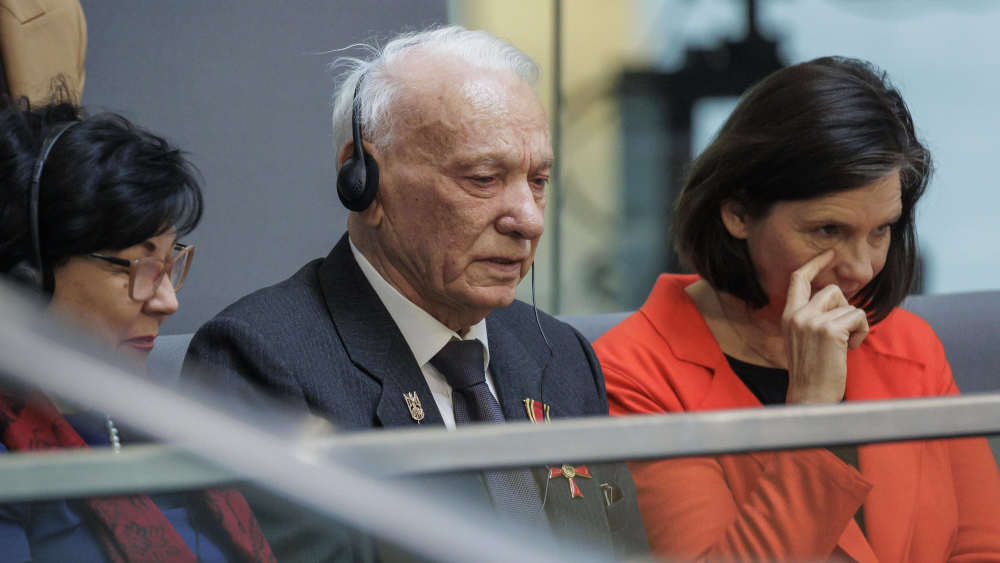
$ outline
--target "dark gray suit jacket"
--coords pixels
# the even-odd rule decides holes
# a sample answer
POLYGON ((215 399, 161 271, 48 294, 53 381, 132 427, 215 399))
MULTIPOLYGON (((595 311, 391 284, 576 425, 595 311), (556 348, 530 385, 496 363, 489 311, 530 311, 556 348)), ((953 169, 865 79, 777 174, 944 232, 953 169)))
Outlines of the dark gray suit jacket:
MULTIPOLYGON (((353 258, 346 234, 325 259, 312 261, 287 280, 254 293, 234 303, 202 327, 192 340, 185 363, 185 378, 192 362, 209 368, 210 384, 250 405, 266 393, 326 417, 343 430, 415 425, 402 395, 416 390, 426 415, 422 424, 443 424, 427 383, 403 336, 353 258)), ((540 312, 541 323, 554 353, 545 345, 531 307, 519 301, 493 312, 486 318, 490 353, 490 368, 506 420, 527 420, 523 398, 542 400, 550 406, 552 417, 606 416, 608 410, 602 373, 588 341, 570 326, 540 312)), ((585 497, 570 499, 566 482, 551 482, 544 507, 555 535, 619 556, 646 552, 647 547, 631 477, 623 464, 587 464, 594 479, 577 479, 585 497), (605 507, 600 483, 611 483, 622 491, 622 500, 605 507)), ((540 490, 544 490, 545 470, 536 470, 540 490)), ((486 489, 480 484, 482 498, 486 498, 486 489)))

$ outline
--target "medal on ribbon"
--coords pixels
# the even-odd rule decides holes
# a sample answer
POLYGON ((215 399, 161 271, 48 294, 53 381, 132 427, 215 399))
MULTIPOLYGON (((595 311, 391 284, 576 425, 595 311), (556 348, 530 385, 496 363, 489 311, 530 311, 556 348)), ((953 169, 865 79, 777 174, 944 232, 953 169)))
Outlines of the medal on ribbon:
MULTIPOLYGON (((569 486, 570 498, 583 498, 583 493, 575 479, 576 477, 591 479, 592 477, 585 464, 577 467, 567 464, 562 464, 561 467, 549 467, 548 479, 563 477, 567 479, 569 486)), ((550 422, 550 411, 549 406, 530 398, 524 398, 523 402, 525 406, 529 420, 533 423, 550 422)))
POLYGON ((550 420, 549 406, 530 398, 524 398, 523 402, 525 406, 529 420, 533 423, 544 422, 549 422, 550 420))
POLYGON ((550 467, 549 472, 549 479, 560 477, 564 477, 568 480, 570 493, 570 498, 583 498, 583 494, 579 486, 574 479, 578 477, 589 479, 593 478, 585 465, 575 467, 568 464, 563 464, 560 468, 550 467))

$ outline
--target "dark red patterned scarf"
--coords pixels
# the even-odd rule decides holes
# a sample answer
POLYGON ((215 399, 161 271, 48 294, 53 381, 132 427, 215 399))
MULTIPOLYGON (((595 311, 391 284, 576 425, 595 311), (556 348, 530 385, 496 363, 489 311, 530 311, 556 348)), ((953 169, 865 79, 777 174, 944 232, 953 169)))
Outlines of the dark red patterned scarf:
MULTIPOLYGON (((108 557, 112 562, 150 561, 195 562, 196 557, 153 501, 146 495, 87 498, 83 503, 96 525, 96 534, 108 557)), ((8 449, 17 451, 68 448, 84 448, 88 446, 48 399, 34 391, 21 399, 0 392, 0 439, 8 449)), ((276 561, 245 499, 237 491, 229 489, 210 489, 194 496, 212 517, 213 522, 223 530, 239 560, 249 562, 272 562, 276 561)))

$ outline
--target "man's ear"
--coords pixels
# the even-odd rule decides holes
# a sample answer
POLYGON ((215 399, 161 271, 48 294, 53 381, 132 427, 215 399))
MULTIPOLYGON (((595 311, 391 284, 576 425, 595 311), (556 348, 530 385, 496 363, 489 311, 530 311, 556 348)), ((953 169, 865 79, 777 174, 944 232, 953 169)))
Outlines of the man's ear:
MULTIPOLYGON (((339 153, 337 163, 338 170, 343 165, 346 160, 353 157, 354 145, 353 140, 348 140, 343 146, 339 153)), ((374 147, 366 141, 362 139, 363 149, 374 157, 375 157, 374 147)))
POLYGON ((725 227, 731 236, 738 239, 746 239, 749 235, 749 216, 744 205, 732 199, 723 202, 720 208, 720 216, 725 227))
POLYGON ((344 163, 347 159, 353 156, 354 145, 353 141, 348 141, 342 148, 339 154, 337 162, 337 166, 338 170, 344 163))
POLYGON ((365 225, 371 228, 378 228, 383 221, 385 214, 381 199, 381 190, 375 197, 367 208, 359 213, 360 217, 364 221, 365 225))

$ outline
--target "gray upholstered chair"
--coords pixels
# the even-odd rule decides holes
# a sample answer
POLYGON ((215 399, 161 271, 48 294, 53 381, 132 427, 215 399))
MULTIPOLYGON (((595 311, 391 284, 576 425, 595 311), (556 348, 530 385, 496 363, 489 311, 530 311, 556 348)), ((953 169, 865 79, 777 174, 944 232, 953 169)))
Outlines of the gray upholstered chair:
POLYGON ((983 292, 911 296, 903 306, 927 320, 942 341, 958 387, 964 393, 969 393, 1000 390, 1000 372, 991 361, 991 355, 1000 349, 1000 290, 983 292))
MULTIPOLYGON (((942 341, 959 387, 965 393, 1000 390, 1000 372, 990 360, 991 354, 1000 349, 1000 290, 982 292, 912 296, 905 301, 904 307, 920 315, 930 323, 942 341)), ((161 335, 149 359, 150 369, 167 383, 177 378, 192 334, 161 335)), ((626 317, 628 312, 584 315, 565 315, 560 318, 573 325, 586 337, 592 341, 626 317)))

